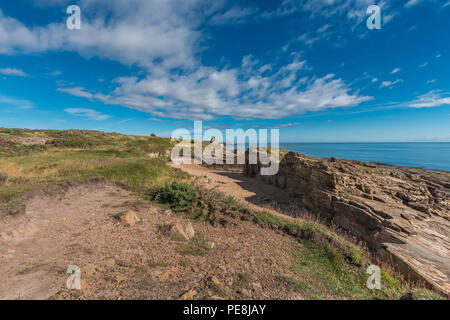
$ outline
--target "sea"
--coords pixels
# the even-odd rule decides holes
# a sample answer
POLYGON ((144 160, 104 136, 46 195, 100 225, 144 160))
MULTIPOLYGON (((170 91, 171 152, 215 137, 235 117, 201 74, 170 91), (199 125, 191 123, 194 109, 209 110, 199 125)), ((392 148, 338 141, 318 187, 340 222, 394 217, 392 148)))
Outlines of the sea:
POLYGON ((331 157, 352 160, 358 160, 399 166, 416 167, 446 171, 450 171, 450 142, 434 143, 423 142, 425 143, 280 143, 280 148, 290 151, 295 151, 312 157, 327 158, 331 157))

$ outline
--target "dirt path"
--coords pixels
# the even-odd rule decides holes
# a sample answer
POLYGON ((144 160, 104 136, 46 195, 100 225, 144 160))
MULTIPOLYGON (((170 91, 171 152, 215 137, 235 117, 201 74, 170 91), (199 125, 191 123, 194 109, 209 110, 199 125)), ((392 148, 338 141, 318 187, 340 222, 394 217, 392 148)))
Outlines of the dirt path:
POLYGON ((257 179, 245 176, 241 173, 224 171, 206 168, 195 164, 182 164, 178 165, 171 163, 171 166, 182 170, 191 175, 199 177, 204 177, 204 183, 207 188, 216 188, 220 191, 226 194, 231 195, 240 201, 254 209, 269 211, 270 213, 288 218, 302 217, 305 213, 301 207, 293 205, 293 199, 285 192, 280 192, 280 189, 257 179))
POLYGON ((263 229, 251 222, 244 221, 226 226, 214 227, 207 223, 191 221, 187 217, 139 200, 127 191, 108 183, 96 183, 71 188, 64 195, 38 196, 29 203, 25 214, 0 221, 0 273, 2 277, 0 284, 0 299, 178 299, 183 296, 195 299, 303 299, 294 286, 283 281, 288 277, 298 277, 287 267, 293 263, 293 254, 297 247, 295 239, 273 230, 263 229), (191 222, 196 232, 196 238, 190 242, 175 240, 163 232, 165 226, 178 224, 186 225, 191 222), (82 290, 68 290, 65 284, 68 277, 66 270, 71 264, 81 268, 82 290), (142 221, 133 226, 127 226, 112 216, 131 209, 142 221))
POLYGON ((43 299, 55 294, 59 289, 61 280, 67 278, 65 271, 70 264, 75 263, 75 258, 83 260, 83 256, 93 250, 93 243, 88 244, 78 241, 81 234, 86 234, 94 228, 97 235, 96 243, 101 237, 106 218, 104 206, 117 205, 130 196, 127 192, 112 185, 104 184, 79 187, 71 189, 62 197, 55 196, 53 197, 43 196, 32 199, 28 206, 25 214, 18 217, 11 216, 0 223, 0 255, 2 259, 0 270, 4 280, 0 283, 0 299, 43 299))

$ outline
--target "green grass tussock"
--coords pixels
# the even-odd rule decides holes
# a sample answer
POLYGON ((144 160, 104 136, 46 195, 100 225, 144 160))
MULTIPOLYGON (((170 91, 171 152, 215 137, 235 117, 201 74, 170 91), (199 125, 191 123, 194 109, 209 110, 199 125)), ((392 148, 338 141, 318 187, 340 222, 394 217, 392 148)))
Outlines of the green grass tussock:
POLYGON ((190 185, 186 183, 174 181, 172 183, 168 183, 155 189, 150 192, 149 196, 151 200, 159 202, 164 204, 168 204, 172 210, 177 211, 184 209, 189 206, 197 199, 196 192, 195 188, 190 185))
POLYGON ((191 180, 186 174, 167 165, 163 162, 173 143, 168 138, 127 136, 114 133, 105 133, 94 131, 72 130, 67 131, 43 130, 0 129, 0 192, 0 210, 10 212, 22 204, 23 196, 34 190, 42 190, 55 189, 59 185, 67 183, 81 183, 94 179, 102 178, 117 183, 133 191, 143 194, 150 189, 170 181, 186 181, 191 180), (7 139, 30 138, 28 137, 52 139, 44 145, 27 146, 7 139), (151 159, 147 153, 157 153, 161 155, 159 159, 151 159))

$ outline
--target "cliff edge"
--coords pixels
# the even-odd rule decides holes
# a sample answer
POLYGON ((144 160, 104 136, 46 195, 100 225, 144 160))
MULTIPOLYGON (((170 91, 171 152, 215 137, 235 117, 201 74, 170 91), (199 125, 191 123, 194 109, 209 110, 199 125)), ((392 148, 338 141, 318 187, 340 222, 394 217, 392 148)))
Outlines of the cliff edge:
POLYGON ((450 290, 450 173, 446 172, 393 166, 349 160, 312 158, 295 152, 288 152, 281 161, 279 172, 272 176, 260 176, 261 164, 245 164, 244 175, 254 176, 288 191, 292 198, 313 211, 328 218, 339 226, 367 242, 378 257, 393 264, 408 278, 413 281, 423 281, 429 286, 449 296, 450 290))

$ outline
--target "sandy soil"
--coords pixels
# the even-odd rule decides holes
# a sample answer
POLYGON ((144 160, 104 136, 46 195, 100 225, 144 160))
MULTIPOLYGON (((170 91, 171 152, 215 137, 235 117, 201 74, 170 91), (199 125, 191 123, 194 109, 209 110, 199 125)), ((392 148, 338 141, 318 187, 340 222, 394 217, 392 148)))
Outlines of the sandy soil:
MULTIPOLYGON (((29 203, 25 214, 0 220, 0 272, 3 280, 0 284, 0 299, 177 299, 181 297, 199 299, 303 299, 292 286, 287 285, 282 279, 293 275, 288 267, 297 244, 294 239, 274 230, 263 229, 251 222, 243 221, 235 224, 214 227, 204 222, 193 222, 183 216, 148 203, 139 202, 132 194, 114 185, 107 183, 96 183, 71 188, 64 195, 36 197, 29 203), (163 226, 177 223, 192 224, 204 248, 202 255, 193 255, 189 253, 191 242, 179 241, 160 232, 163 226), (65 284, 69 275, 65 272, 70 264, 81 268, 82 290, 68 290, 65 284), (118 221, 113 215, 132 209, 142 221, 131 227, 118 221)), ((220 185, 222 190, 242 200, 248 201, 274 195, 269 185, 252 186, 253 181, 246 181, 245 177, 214 173, 197 168, 184 168, 191 174, 202 175, 207 172, 215 181, 210 185, 220 185), (258 196, 251 190, 259 187, 258 196)))
POLYGON ((234 196, 238 200, 254 209, 259 210, 263 209, 273 214, 282 216, 285 218, 306 217, 311 218, 302 206, 295 203, 293 198, 286 192, 280 192, 280 189, 272 185, 263 182, 257 179, 245 176, 241 173, 216 170, 193 164, 177 164, 171 163, 171 166, 182 170, 193 176, 200 177, 206 187, 210 188, 214 188, 226 194, 234 196))

